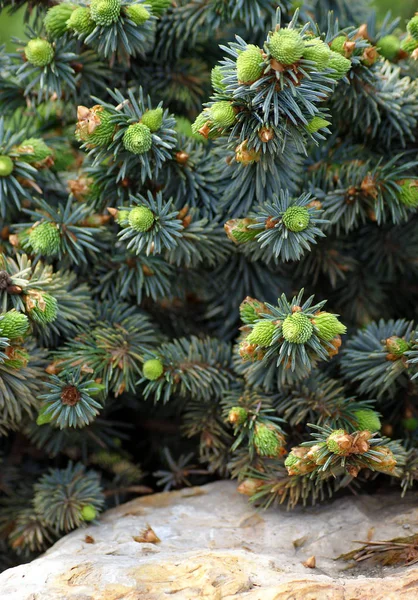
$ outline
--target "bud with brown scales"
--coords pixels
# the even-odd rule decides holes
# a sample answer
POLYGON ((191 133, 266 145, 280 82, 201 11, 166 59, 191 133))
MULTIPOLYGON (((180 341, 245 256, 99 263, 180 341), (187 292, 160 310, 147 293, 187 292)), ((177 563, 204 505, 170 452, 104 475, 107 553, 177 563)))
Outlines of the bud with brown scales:
POLYGON ((77 109, 77 121, 78 119, 77 128, 78 131, 87 133, 90 136, 101 123, 98 113, 104 109, 99 105, 95 105, 90 109, 80 104, 77 109))
POLYGON ((81 395, 78 389, 75 386, 69 385, 64 387, 62 391, 61 396, 62 403, 68 406, 74 406, 81 400, 81 395))
POLYGON ((328 344, 326 349, 330 358, 331 358, 337 355, 342 344, 342 340, 340 335, 338 335, 330 341, 329 344, 331 344, 331 349, 328 344))
POLYGON ((378 192, 379 194, 376 178, 369 174, 365 176, 365 177, 361 183, 360 188, 363 193, 367 196, 369 196, 375 200, 378 196, 378 192))
POLYGON ((259 488, 265 485, 265 481, 258 479, 244 479, 240 484, 237 489, 239 493, 247 496, 251 496, 257 492, 259 488))
POLYGON ((266 127, 264 127, 259 130, 258 135, 259 139, 264 143, 267 143, 273 139, 274 139, 275 134, 273 129, 266 127))
POLYGON ((182 223, 183 227, 186 228, 191 224, 192 220, 192 215, 187 213, 189 213, 189 205, 185 205, 179 212, 177 216, 177 220, 178 218, 182 223))
POLYGON ((372 46, 370 46, 364 50, 362 57, 362 62, 367 66, 372 66, 380 57, 376 47, 372 46))
POLYGON ((175 153, 175 159, 178 164, 182 165, 186 165, 190 157, 188 153, 184 151, 179 151, 175 153))
POLYGON ((238 145, 235 151, 235 160, 245 166, 255 163, 260 161, 261 157, 261 152, 254 149, 248 149, 248 140, 244 140, 241 144, 238 145))
POLYGON ((74 196, 78 201, 84 201, 90 192, 94 180, 90 177, 82 175, 76 179, 70 179, 67 183, 69 190, 74 196))

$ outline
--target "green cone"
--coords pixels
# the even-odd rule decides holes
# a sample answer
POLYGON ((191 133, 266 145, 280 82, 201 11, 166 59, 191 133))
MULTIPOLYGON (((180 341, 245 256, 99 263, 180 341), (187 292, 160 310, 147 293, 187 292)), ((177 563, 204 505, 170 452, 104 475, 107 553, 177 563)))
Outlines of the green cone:
POLYGON ((276 326, 272 321, 266 320, 256 322, 251 332, 247 338, 247 342, 251 344, 255 344, 262 347, 268 347, 272 342, 276 326))
POLYGON ((85 7, 79 7, 72 12, 67 22, 68 28, 73 30, 77 33, 81 35, 89 35, 94 29, 96 25, 91 16, 89 8, 85 7))
POLYGON ((418 179, 407 179, 402 182, 400 186, 401 188, 398 198, 401 203, 408 207, 414 208, 418 207, 418 179))
POLYGON ((97 512, 93 505, 89 504, 90 505, 85 505, 82 509, 80 515, 82 520, 89 522, 89 521, 93 521, 97 516, 97 512))
POLYGON ((0 335, 8 338, 11 340, 24 336, 27 332, 29 327, 29 321, 26 315, 15 310, 12 310, 2 315, 3 317, 0 321, 0 335))
POLYGON ((38 324, 45 325, 53 322, 57 318, 58 312, 58 301, 52 296, 45 292, 41 292, 36 296, 32 295, 30 296, 31 304, 28 310, 29 317, 38 324))
POLYGON ((335 80, 339 80, 344 77, 351 67, 351 61, 340 54, 336 52, 331 51, 329 60, 327 66, 327 68, 333 69, 334 72, 329 74, 328 76, 335 80))
POLYGON ((76 6, 65 3, 61 3, 55 6, 54 6, 48 10, 44 20, 45 29, 49 37, 53 39, 56 39, 64 35, 68 28, 68 21, 76 6))
POLYGON ((300 232, 304 230, 309 226, 310 218, 309 212, 307 208, 299 206, 291 206, 287 208, 282 217, 282 221, 286 228, 293 232, 300 232))
POLYGON ((48 221, 41 223, 32 229, 29 235, 29 241, 35 253, 41 254, 45 256, 53 256, 59 253, 61 245, 61 237, 56 225, 48 221))
POLYGON ((10 175, 13 171, 14 167, 14 164, 12 160, 9 156, 5 155, 0 155, 0 177, 6 177, 10 175))
POLYGON ((151 16, 148 10, 141 4, 132 4, 134 5, 125 6, 125 11, 128 17, 138 26, 144 24, 151 16))
POLYGON ((145 232, 149 230, 153 226, 155 219, 153 212, 149 208, 145 206, 137 206, 130 211, 128 219, 129 219, 129 223, 134 230, 141 232, 145 232))
POLYGON ((381 423, 378 414, 374 410, 370 409, 360 409, 353 413, 355 418, 357 422, 358 430, 362 431, 365 430, 369 431, 372 433, 379 431, 381 427, 381 423))
POLYGON ((275 458, 281 455, 284 443, 283 437, 273 428, 263 424, 259 424, 255 426, 254 444, 257 454, 260 456, 275 458))
POLYGON ((289 29, 281 29, 273 34, 268 42, 268 46, 271 56, 281 64, 286 66, 291 65, 300 60, 305 50, 305 44, 302 38, 297 31, 289 29))
POLYGON ((54 50, 50 42, 46 40, 40 38, 36 38, 29 41, 24 50, 26 58, 28 62, 35 66, 39 67, 43 67, 49 64, 53 61, 54 55, 54 50))
POLYGON ((43 163, 45 161, 53 155, 52 149, 45 143, 43 139, 39 138, 29 138, 21 142, 17 149, 17 150, 21 155, 21 159, 31 164, 43 163))
POLYGON ((416 40, 418 41, 418 15, 416 15, 408 22, 407 26, 407 30, 411 36, 412 37, 416 40))
POLYGON ((307 316, 300 312, 296 312, 287 316, 284 321, 282 327, 283 336, 288 342, 299 344, 304 344, 310 339, 313 333, 313 325, 307 316))
POLYGON ((222 93, 226 88, 225 84, 223 82, 223 76, 221 68, 219 65, 217 65, 211 69, 211 83, 214 90, 220 93, 222 93))
POLYGON ((161 127, 163 120, 163 108, 156 108, 158 109, 149 110, 144 113, 141 118, 141 123, 149 128, 151 132, 156 132, 161 127))
POLYGON ((94 22, 102 27, 109 26, 113 23, 117 21, 120 15, 121 6, 119 0, 91 0, 90 6, 91 16, 94 22))
POLYGON ((383 36, 378 42, 377 45, 378 52, 385 58, 389 60, 395 59, 399 51, 401 46, 400 41, 398 37, 392 34, 392 35, 383 36))
POLYGON ((331 52, 329 46, 319 38, 313 38, 305 43, 305 48, 303 52, 303 58, 314 62, 318 70, 321 71, 326 67, 328 62, 330 58, 331 52))
POLYGON ((320 338, 325 341, 330 341, 338 335, 345 334, 346 332, 346 326, 341 323, 338 319, 336 315, 326 312, 321 312, 314 316, 314 323, 317 329, 317 333, 320 338))
POLYGON ((142 123, 136 123, 129 126, 123 137, 123 144, 126 150, 134 154, 142 154, 149 151, 152 146, 152 135, 150 129, 142 123))
POLYGON ((260 78, 265 67, 261 53, 261 49, 256 46, 251 44, 247 46, 246 50, 242 51, 239 55, 236 62, 237 70, 237 78, 240 83, 251 84, 260 78))
POLYGON ((156 359, 150 359, 145 361, 143 367, 143 376, 147 379, 151 381, 157 380, 163 374, 164 370, 163 364, 160 360, 156 359))
POLYGON ((230 102, 226 101, 219 101, 212 105, 209 110, 211 119, 215 126, 219 128, 226 128, 231 127, 234 123, 236 118, 236 114, 230 102))

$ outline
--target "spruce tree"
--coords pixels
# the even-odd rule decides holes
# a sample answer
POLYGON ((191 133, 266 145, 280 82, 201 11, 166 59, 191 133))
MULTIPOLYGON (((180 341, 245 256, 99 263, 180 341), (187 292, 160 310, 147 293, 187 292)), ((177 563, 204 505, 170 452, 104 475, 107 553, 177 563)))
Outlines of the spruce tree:
POLYGON ((4 568, 37 555, 69 530, 97 519, 103 509, 138 494, 230 478, 258 505, 313 503, 337 493, 372 493, 391 486, 403 493, 418 479, 418 14, 407 23, 387 17, 380 23, 366 0, 316 0, 308 3, 285 0, 107 0, 75 1, 1 0, 2 16, 23 7, 27 24, 25 40, 15 39, 16 51, 0 53, 0 552, 4 568))

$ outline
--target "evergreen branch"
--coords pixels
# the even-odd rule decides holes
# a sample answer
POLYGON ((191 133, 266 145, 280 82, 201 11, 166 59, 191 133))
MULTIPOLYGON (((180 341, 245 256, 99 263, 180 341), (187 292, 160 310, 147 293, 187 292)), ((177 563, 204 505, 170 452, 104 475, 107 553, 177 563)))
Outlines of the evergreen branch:
POLYGON ((144 390, 144 397, 147 398, 152 395, 157 402, 162 398, 164 402, 168 401, 172 395, 177 393, 181 396, 191 395, 192 397, 207 400, 214 396, 220 396, 233 378, 231 367, 231 349, 229 345, 216 339, 207 338, 201 340, 196 337, 191 337, 190 339, 182 338, 161 345, 154 353, 146 354, 141 383, 148 381, 144 390))

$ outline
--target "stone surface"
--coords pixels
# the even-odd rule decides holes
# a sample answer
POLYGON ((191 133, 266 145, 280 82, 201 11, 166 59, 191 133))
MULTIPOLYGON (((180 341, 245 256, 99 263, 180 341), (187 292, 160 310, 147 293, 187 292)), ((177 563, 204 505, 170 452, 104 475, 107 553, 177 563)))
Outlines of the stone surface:
POLYGON ((10 569, 0 575, 0 600, 217 600, 418 600, 418 568, 368 567, 349 569, 347 563, 333 560, 339 555, 359 547, 353 540, 384 540, 418 533, 418 506, 416 493, 402 500, 397 494, 381 497, 351 496, 312 508, 299 508, 289 513, 283 508, 258 512, 247 503, 247 499, 236 492, 234 482, 217 482, 203 487, 139 498, 104 514, 99 523, 71 533, 54 545, 46 554, 29 564, 10 569), (316 557, 316 568, 308 568, 302 564, 311 556, 316 557), (151 528, 161 542, 149 543, 140 540, 155 535, 146 528, 151 528))

